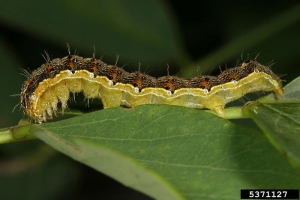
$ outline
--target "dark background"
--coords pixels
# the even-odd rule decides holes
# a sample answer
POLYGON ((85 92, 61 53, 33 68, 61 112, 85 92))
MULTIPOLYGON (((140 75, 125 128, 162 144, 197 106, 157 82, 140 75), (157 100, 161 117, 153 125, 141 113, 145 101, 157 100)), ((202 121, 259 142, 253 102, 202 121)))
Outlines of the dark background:
MULTIPOLYGON (((17 95, 25 78, 20 75, 20 68, 33 70, 40 66, 45 61, 40 54, 46 50, 52 58, 67 56, 66 42, 70 44, 72 52, 76 52, 85 57, 91 57, 95 45, 97 58, 103 57, 104 62, 111 64, 116 63, 116 54, 120 55, 118 62, 119 67, 125 65, 126 71, 136 71, 141 62, 141 70, 153 76, 167 75, 167 63, 171 74, 188 78, 198 75, 199 73, 216 75, 220 72, 219 65, 223 69, 236 66, 242 60, 253 59, 259 54, 257 60, 266 66, 273 62, 272 69, 275 73, 285 75, 281 78, 285 80, 284 85, 300 75, 300 58, 299 54, 300 36, 300 6, 299 1, 245 1, 163 1, 154 1, 150 0, 140 1, 58 1, 40 1, 29 0, 0 2, 0 56, 1 60, 0 87, 1 91, 0 102, 0 126, 4 127, 16 125, 18 121, 24 117, 23 112, 18 108, 12 113, 13 108, 19 101, 19 97, 11 97, 12 93, 17 95)), ((4 199, 149 199, 146 196, 130 189, 96 171, 76 162, 38 141, 29 141, 0 145, 0 195, 4 199)))

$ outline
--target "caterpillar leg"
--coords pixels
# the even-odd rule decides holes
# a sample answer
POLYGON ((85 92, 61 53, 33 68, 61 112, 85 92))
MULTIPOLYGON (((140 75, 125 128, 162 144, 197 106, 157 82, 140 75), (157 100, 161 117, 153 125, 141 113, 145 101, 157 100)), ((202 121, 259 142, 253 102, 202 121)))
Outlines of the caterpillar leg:
POLYGON ((224 106, 225 105, 221 105, 219 106, 215 106, 213 109, 218 115, 219 116, 223 118, 225 117, 224 106))

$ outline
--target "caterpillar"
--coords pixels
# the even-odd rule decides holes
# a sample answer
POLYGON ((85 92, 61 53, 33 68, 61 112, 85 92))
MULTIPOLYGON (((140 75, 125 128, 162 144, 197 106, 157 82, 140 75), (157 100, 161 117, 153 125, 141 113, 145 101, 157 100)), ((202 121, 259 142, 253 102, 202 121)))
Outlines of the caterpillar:
POLYGON ((157 78, 141 72, 137 71, 131 73, 115 65, 109 65, 100 60, 96 59, 94 53, 92 58, 84 58, 77 55, 71 55, 69 50, 69 55, 61 59, 57 58, 51 60, 47 52, 45 57, 46 63, 42 65, 31 73, 25 72, 27 79, 24 83, 21 89, 20 100, 20 104, 26 114, 36 122, 41 123, 53 118, 56 114, 58 109, 58 103, 61 102, 62 114, 67 107, 67 103, 70 97, 70 93, 77 93, 82 92, 87 99, 96 98, 101 98, 104 109, 121 106, 134 107, 145 104, 167 104, 202 109, 210 109, 215 111, 220 117, 224 117, 224 108, 226 104, 242 97, 247 93, 263 91, 273 91, 278 99, 283 95, 282 81, 269 67, 262 65, 255 60, 246 60, 236 67, 225 70, 220 75, 216 76, 199 75, 193 78, 187 79, 169 75, 157 78))

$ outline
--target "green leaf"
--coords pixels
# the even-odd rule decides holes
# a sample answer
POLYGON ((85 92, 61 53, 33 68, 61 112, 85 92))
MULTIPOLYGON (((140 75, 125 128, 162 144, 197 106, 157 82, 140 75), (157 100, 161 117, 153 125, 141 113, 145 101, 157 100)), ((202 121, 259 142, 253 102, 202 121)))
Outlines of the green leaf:
POLYGON ((247 108, 248 116, 251 116, 254 120, 264 132, 271 142, 276 147, 284 154, 288 157, 291 158, 291 162, 300 170, 300 104, 292 105, 294 104, 253 104, 247 108))
POLYGON ((1 9, 0 18, 7 23, 23 29, 39 37, 60 45, 65 44, 67 41, 73 48, 77 47, 81 51, 91 52, 94 45, 98 52, 108 52, 113 55, 117 53, 126 58, 126 62, 132 61, 136 63, 140 62, 149 64, 149 59, 156 63, 160 60, 166 60, 173 58, 180 62, 184 62, 189 59, 186 53, 180 45, 179 35, 169 11, 167 12, 168 7, 159 1, 145 0, 142 5, 137 1, 122 1, 118 0, 102 1, 85 1, 81 0, 77 1, 64 0, 42 1, 29 0, 23 3, 18 1, 0 2, 1 9))
POLYGON ((65 154, 110 176, 126 185, 158 199, 239 199, 239 190, 243 188, 300 188, 300 177, 280 154, 273 148, 262 134, 253 129, 234 124, 229 121, 199 110, 173 106, 161 105, 146 105, 131 109, 118 108, 102 110, 66 120, 52 123, 46 123, 34 126, 33 133, 39 138, 65 154))
POLYGON ((299 77, 287 85, 284 89, 285 94, 282 98, 276 99, 273 94, 258 99, 258 103, 254 103, 248 106, 243 109, 243 114, 252 118, 258 125, 263 131, 273 145, 280 151, 289 158, 290 162, 300 171, 300 90, 299 86, 300 82, 300 77, 299 77))

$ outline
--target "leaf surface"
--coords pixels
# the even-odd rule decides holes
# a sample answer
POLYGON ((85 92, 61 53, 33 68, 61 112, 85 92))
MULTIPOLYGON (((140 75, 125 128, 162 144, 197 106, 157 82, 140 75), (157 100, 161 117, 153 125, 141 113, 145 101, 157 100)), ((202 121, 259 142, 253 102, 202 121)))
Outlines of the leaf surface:
POLYGON ((243 109, 243 113, 247 116, 251 117, 263 131, 273 145, 285 155, 289 158, 291 163, 300 171, 300 91, 299 86, 300 82, 300 78, 297 78, 286 86, 284 89, 285 94, 282 98, 278 99, 274 98, 274 94, 271 94, 258 100, 259 103, 255 103, 250 105, 243 109))
POLYGON ((253 129, 234 124, 229 121, 199 110, 173 106, 161 105, 146 105, 131 109, 118 108, 102 110, 62 121, 37 125, 34 131, 35 135, 58 150, 81 162, 86 164, 114 178, 126 185, 158 199, 197 199, 201 198, 210 199, 239 199, 239 190, 243 188, 300 188, 300 177, 283 157, 273 148, 262 134, 253 129))

